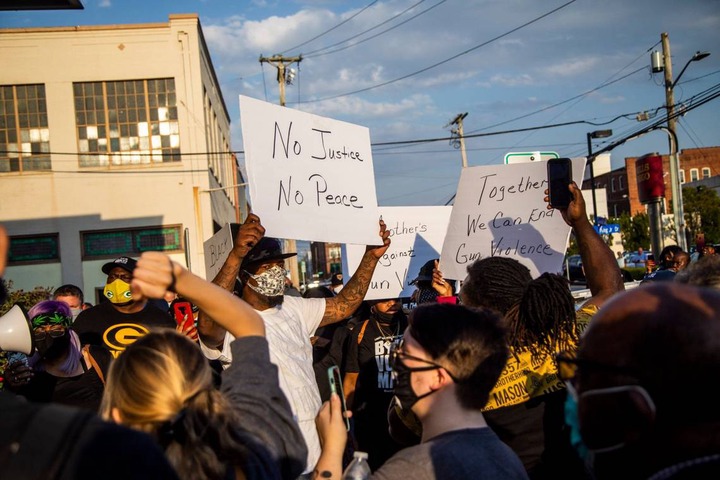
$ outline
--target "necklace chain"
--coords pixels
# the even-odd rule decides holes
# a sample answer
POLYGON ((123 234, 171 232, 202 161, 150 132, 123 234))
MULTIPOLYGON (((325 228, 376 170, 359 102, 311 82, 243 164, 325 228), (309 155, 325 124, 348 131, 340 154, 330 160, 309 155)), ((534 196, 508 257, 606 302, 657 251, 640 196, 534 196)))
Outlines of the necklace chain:
POLYGON ((398 321, 396 324, 395 331, 389 330, 384 329, 381 323, 376 320, 375 321, 376 325, 380 333, 383 338, 393 338, 398 336, 400 332, 400 324, 398 321))

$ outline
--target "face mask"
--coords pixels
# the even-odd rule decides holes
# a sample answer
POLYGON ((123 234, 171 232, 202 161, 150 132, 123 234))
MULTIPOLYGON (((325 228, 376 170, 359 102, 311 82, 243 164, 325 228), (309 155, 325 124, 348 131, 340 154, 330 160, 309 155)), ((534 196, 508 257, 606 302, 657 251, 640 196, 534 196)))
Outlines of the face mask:
MULTIPOLYGON (((411 381, 411 377, 413 370, 404 365, 402 361, 396 361, 393 367, 392 373, 394 380, 394 401, 399 405, 402 410, 407 411, 416 403, 421 399, 428 396, 437 390, 431 390, 422 395, 417 395, 412 388, 411 381)), ((440 368, 438 367, 421 367, 423 371, 440 368)))
POLYGON ((577 394, 572 385, 568 384, 567 387, 568 391, 565 402, 564 411, 565 422, 570 429, 570 441, 572 446, 576 451, 581 459, 587 463, 589 459, 589 452, 581 437, 580 430, 578 409, 577 394))
POLYGON ((115 279, 112 283, 105 285, 103 294, 114 304, 126 304, 132 302, 132 297, 130 287, 131 285, 119 279, 115 279))
POLYGON ((385 324, 392 324, 397 322, 402 315, 402 310, 394 313, 385 313, 379 312, 374 307, 371 311, 373 317, 379 322, 385 324))
POLYGON ((72 307, 70 308, 72 315, 74 321, 77 317, 82 311, 82 309, 80 308, 72 308, 72 307))
POLYGON ((285 281, 286 271, 281 267, 276 265, 258 275, 247 274, 256 282, 255 286, 252 282, 248 282, 249 287, 256 292, 264 296, 271 297, 279 296, 283 294, 285 286, 285 281))
POLYGON ((38 353, 43 360, 52 361, 62 357, 67 351, 70 344, 70 336, 68 331, 66 330, 62 337, 52 337, 47 333, 42 341, 35 340, 35 346, 38 353))
POLYGON ((438 297, 438 293, 434 289, 420 288, 418 297, 417 301, 417 305, 430 302, 435 302, 437 297, 438 297))

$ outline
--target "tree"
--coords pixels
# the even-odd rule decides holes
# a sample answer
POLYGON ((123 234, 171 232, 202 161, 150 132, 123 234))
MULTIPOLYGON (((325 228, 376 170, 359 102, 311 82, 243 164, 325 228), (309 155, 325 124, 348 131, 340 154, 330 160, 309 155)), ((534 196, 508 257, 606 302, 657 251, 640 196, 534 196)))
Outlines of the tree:
POLYGON ((650 244, 650 240, 649 219, 647 214, 643 213, 631 217, 628 213, 624 213, 616 220, 620 225, 623 248, 627 251, 632 251, 636 250, 640 247, 647 248, 650 244))
POLYGON ((53 290, 51 287, 36 287, 31 291, 25 291, 21 289, 17 290, 13 290, 13 285, 11 280, 6 283, 8 294, 8 296, 4 304, 0 304, 0 316, 6 313, 14 304, 19 304, 26 312, 37 303, 41 301, 51 299, 53 290))
POLYGON ((698 233, 704 233, 706 243, 720 243, 720 198, 714 190, 706 188, 702 186, 695 187, 683 188, 683 202, 687 234, 692 241, 698 233))

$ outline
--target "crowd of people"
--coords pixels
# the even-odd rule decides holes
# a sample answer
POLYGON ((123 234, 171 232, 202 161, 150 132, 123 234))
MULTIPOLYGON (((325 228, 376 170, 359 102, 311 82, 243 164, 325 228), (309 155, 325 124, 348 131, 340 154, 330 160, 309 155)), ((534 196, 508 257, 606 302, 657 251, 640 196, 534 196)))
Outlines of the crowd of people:
MULTIPOLYGON (((0 471, 9 478, 340 479, 355 451, 367 452, 372 479, 560 479, 713 478, 720 473, 719 427, 712 394, 687 396, 687 388, 720 374, 720 257, 707 253, 696 261, 675 246, 662 251, 659 264, 635 289, 625 292, 620 263, 589 222, 581 191, 574 183, 569 186, 573 201, 560 211, 576 240, 591 297, 578 306, 563 275, 547 272, 533 279, 528 268, 515 259, 500 256, 482 258, 469 265, 465 279, 445 279, 435 258, 426 261, 414 279, 413 309, 405 309, 400 298, 364 300, 376 266, 390 245, 390 233, 380 219, 377 244, 368 246, 357 270, 347 281, 337 274, 330 288, 309 289, 301 295, 288 287, 284 261, 295 253, 282 251, 280 240, 266 236, 260 217, 251 213, 238 229, 232 250, 213 281, 201 279, 161 252, 146 252, 138 259, 121 257, 103 265, 105 302, 85 307, 81 288, 65 284, 26 312, 34 349, 28 356, 7 351, 0 396, 0 471), (340 367, 343 388, 327 383, 330 366, 340 367)), ((4 270, 9 241, 0 225, 0 278, 4 270)))

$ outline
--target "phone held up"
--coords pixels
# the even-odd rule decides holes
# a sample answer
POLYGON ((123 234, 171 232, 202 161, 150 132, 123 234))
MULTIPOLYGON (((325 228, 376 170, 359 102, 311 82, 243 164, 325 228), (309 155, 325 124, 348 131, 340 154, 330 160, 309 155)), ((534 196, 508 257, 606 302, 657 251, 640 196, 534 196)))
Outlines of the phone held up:
POLYGON ((345 422, 346 428, 349 432, 350 428, 349 420, 346 415, 347 409, 342 384, 342 380, 339 367, 334 365, 330 367, 327 370, 331 393, 335 393, 339 396, 341 403, 342 414, 345 422))
POLYGON ((574 197, 568 187, 572 181, 572 163, 570 158, 557 158, 548 160, 547 165, 547 175, 549 194, 549 203, 554 208, 567 208, 574 197))

